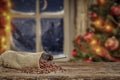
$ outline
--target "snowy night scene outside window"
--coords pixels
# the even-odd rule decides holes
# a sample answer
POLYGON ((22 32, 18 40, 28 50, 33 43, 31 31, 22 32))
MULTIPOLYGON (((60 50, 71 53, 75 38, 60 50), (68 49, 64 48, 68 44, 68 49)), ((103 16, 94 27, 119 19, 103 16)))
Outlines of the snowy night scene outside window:
POLYGON ((69 16, 69 0, 12 0, 13 7, 12 10, 12 15, 13 19, 12 20, 13 30, 14 30, 11 37, 12 49, 17 51, 32 52, 39 52, 44 50, 46 52, 50 54, 54 55, 55 58, 60 58, 65 57, 69 54, 70 50, 68 46, 70 46, 70 42, 66 40, 69 39, 69 31, 65 31, 68 30, 69 30, 69 24, 68 26, 69 20, 67 17, 69 16), (67 37, 68 35, 68 39, 67 37))

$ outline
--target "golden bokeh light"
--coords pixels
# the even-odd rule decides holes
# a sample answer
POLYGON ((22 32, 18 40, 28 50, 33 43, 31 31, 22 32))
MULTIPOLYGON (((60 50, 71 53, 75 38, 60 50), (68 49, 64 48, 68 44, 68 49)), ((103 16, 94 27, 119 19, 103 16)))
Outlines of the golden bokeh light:
MULTIPOLYGON (((0 54, 2 54, 2 53, 10 48, 10 40, 11 26, 11 13, 10 13, 12 5, 11 2, 11 0, 6 0, 6 5, 5 5, 7 9, 0 11, 2 12, 1 15, 2 13, 1 17, 3 21, 4 22, 6 23, 0 23, 1 26, 4 26, 4 28, 0 30, 0 32, 2 32, 0 36, 0 42, 1 40, 0 45, 1 43, 0 48, 0 54)), ((4 6, 3 5, 3 7, 4 7, 4 6)))
POLYGON ((3 12, 3 16, 6 16, 8 14, 5 12, 3 12))
POLYGON ((10 31, 11 31, 11 25, 6 25, 5 28, 6 33, 10 31))
POLYGON ((100 0, 102 4, 103 4, 107 2, 104 0, 100 0))
POLYGON ((7 20, 11 20, 11 16, 9 15, 7 15, 6 18, 7 20))
POLYGON ((101 26, 101 21, 100 20, 96 20, 94 24, 97 26, 101 26))
POLYGON ((99 5, 105 6, 107 2, 107 0, 97 0, 99 5))
POLYGON ((10 0, 8 0, 7 5, 7 7, 11 9, 12 5, 10 0))
POLYGON ((3 46, 4 51, 5 50, 9 49, 8 48, 8 47, 5 43, 3 46))
POLYGON ((93 23, 93 25, 96 27, 94 28, 100 29, 104 28, 103 27, 104 22, 103 21, 101 18, 96 19, 93 23))
POLYGON ((108 24, 106 27, 106 30, 110 30, 111 28, 110 24, 109 26, 108 24))
POLYGON ((99 47, 97 47, 95 51, 97 52, 95 53, 97 53, 101 52, 101 48, 99 47))
POLYGON ((105 32, 112 32, 113 30, 113 26, 111 24, 107 23, 106 24, 104 27, 105 27, 105 32))
POLYGON ((1 40, 2 43, 5 43, 6 42, 6 38, 4 37, 2 37, 1 40))
POLYGON ((95 39, 91 39, 93 40, 90 42, 91 45, 95 45, 99 42, 95 39))

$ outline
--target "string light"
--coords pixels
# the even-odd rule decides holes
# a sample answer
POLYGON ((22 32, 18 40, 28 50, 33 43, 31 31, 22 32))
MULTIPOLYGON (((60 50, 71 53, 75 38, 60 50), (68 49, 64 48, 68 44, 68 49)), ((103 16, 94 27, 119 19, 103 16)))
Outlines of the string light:
POLYGON ((97 26, 100 26, 101 25, 101 21, 100 20, 96 20, 94 24, 97 26))
POLYGON ((2 37, 1 40, 2 43, 5 43, 6 40, 5 37, 2 37))
POLYGON ((103 27, 104 22, 103 21, 101 18, 99 18, 97 19, 93 22, 93 24, 97 29, 102 29, 103 27))
POLYGON ((6 16, 8 14, 5 12, 3 12, 3 16, 6 16))
POLYGON ((3 47, 3 50, 7 50, 8 48, 9 47, 5 44, 1 47, 3 47))
POLYGON ((106 28, 106 30, 110 30, 111 28, 111 26, 107 25, 106 28))
POLYGON ((107 0, 97 0, 97 3, 100 5, 105 6, 107 4, 107 0))
POLYGON ((11 18, 10 14, 9 16, 8 14, 6 17, 7 20, 10 20, 11 18))
POLYGON ((11 31, 11 24, 10 26, 9 24, 5 26, 5 31, 7 32, 11 31))
POLYGON ((100 47, 97 47, 95 51, 97 52, 95 53, 100 53, 101 51, 100 47))
POLYGON ((103 5, 106 1, 104 0, 100 0, 103 5))
POLYGON ((106 26, 106 31, 111 31, 112 30, 111 26, 107 25, 109 26, 106 26))
MULTIPOLYGON (((7 50, 10 48, 10 32, 11 32, 11 14, 10 15, 11 7, 12 7, 11 0, 6 0, 5 2, 4 0, 1 0, 1 2, 4 2, 6 4, 3 6, 3 9, 0 9, 2 11, 0 11, 0 14, 2 14, 1 17, 2 18, 3 22, 5 22, 5 23, 2 23, 0 25, 5 27, 3 29, 0 29, 0 32, 2 32, 0 36, 0 54, 7 50), (4 9, 5 6, 7 7, 4 9)), ((2 7, 1 8, 2 8, 2 7)))
POLYGON ((112 24, 108 23, 106 23, 105 27, 104 25, 105 31, 106 32, 112 32, 113 31, 113 27, 112 24))
POLYGON ((8 20, 12 19, 11 18, 11 16, 9 12, 5 12, 5 10, 2 15, 8 20))
POLYGON ((7 4, 8 8, 10 8, 11 10, 12 5, 10 1, 11 0, 9 0, 7 4))
POLYGON ((95 45, 99 42, 95 39, 91 39, 93 40, 90 42, 91 45, 95 45))
POLYGON ((95 54, 100 56, 104 55, 102 53, 103 48, 99 45, 95 45, 97 46, 91 46, 91 49, 94 53, 95 54))

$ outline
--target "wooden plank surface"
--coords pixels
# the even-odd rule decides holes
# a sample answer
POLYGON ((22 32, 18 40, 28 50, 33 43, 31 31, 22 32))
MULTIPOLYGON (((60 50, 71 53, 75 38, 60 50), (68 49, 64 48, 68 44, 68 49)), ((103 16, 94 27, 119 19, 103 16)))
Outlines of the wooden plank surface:
POLYGON ((47 74, 32 74, 20 73, 19 71, 12 69, 11 69, 0 67, 0 80, 120 80, 120 63, 109 63, 111 62, 105 63, 96 63, 98 62, 94 63, 96 62, 92 63, 88 63, 72 62, 57 62, 56 64, 60 65, 65 69, 67 70, 63 72, 59 72, 53 73, 54 72, 47 74))

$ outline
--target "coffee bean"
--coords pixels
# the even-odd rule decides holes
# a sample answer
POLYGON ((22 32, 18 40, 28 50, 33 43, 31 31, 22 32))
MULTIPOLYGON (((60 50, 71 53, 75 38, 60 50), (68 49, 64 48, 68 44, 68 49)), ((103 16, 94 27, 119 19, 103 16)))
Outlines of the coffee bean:
POLYGON ((60 66, 56 65, 55 63, 46 61, 44 60, 40 60, 39 63, 39 67, 27 67, 20 70, 21 72, 31 74, 47 74, 53 72, 57 73, 55 72, 60 71, 62 72, 66 70, 64 69, 60 66))

